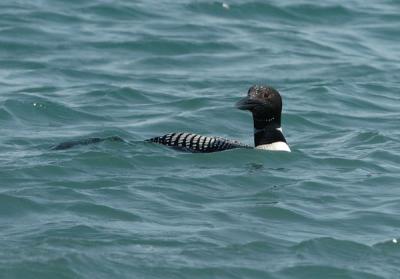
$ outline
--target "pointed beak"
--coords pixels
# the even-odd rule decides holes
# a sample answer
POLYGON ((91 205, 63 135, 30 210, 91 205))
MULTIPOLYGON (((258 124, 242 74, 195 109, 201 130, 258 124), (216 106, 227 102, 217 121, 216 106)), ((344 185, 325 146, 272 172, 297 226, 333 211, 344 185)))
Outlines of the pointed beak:
POLYGON ((261 102, 257 100, 252 99, 247 96, 239 100, 236 104, 236 108, 240 109, 241 110, 250 110, 254 108, 255 106, 262 105, 262 102, 261 102))

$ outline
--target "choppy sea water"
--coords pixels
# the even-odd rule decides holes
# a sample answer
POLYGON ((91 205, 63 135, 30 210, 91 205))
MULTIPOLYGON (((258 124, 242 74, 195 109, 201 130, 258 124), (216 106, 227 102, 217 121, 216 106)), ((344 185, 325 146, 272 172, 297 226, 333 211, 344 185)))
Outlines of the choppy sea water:
POLYGON ((154 1, 2 0, 0 7, 0 278, 352 278, 399 278, 400 270, 400 148, 400 3, 396 1, 258 1, 154 1), (283 129, 293 152, 289 154, 247 150, 235 150, 211 154, 182 153, 142 141, 147 138, 177 130, 224 137, 252 144, 252 120, 250 114, 235 109, 233 105, 252 84, 270 84, 281 92, 284 102, 283 129), (54 152, 51 147, 63 141, 119 135, 129 143, 107 142, 54 152))

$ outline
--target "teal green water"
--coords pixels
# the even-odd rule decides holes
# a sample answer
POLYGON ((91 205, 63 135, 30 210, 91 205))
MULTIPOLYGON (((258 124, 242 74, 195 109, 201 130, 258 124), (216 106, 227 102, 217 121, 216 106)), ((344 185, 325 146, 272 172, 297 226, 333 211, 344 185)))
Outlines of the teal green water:
POLYGON ((63 0, 2 0, 0 8, 0 278, 271 278, 275 279, 346 278, 400 278, 400 236, 400 2, 396 1, 281 1, 239 0, 222 2, 195 0, 159 1, 63 0), (293 152, 289 154, 242 150, 210 154, 181 153, 142 141, 147 138, 175 131, 184 131, 229 138, 252 144, 252 120, 250 114, 234 109, 234 104, 252 84, 269 84, 281 91, 284 102, 283 129, 293 152), (106 142, 58 152, 49 149, 60 142, 97 136, 120 136, 130 143, 106 142))

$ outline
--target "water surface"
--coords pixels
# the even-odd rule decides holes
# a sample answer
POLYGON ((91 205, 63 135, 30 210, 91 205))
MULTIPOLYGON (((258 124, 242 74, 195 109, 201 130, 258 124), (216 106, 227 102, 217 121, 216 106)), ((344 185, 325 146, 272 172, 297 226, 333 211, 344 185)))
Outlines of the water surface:
POLYGON ((400 96, 400 4, 396 1, 291 1, 163 1, 122 1, 2 0, 0 7, 0 278, 374 278, 399 278, 400 247, 396 240, 400 235, 400 166, 400 96), (181 153, 142 141, 147 138, 175 131, 185 131, 226 137, 253 144, 251 114, 235 109, 233 105, 252 84, 269 84, 281 91, 284 101, 283 129, 293 153, 271 153, 252 150, 235 150, 212 154, 181 153), (130 143, 108 142, 57 152, 50 148, 63 141, 106 136, 120 136, 130 143))

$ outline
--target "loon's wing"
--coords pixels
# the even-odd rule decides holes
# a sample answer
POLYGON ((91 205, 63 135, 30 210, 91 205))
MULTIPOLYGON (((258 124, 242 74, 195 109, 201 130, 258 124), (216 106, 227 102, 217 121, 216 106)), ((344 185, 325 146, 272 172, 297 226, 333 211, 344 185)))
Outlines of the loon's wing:
POLYGON ((241 143, 237 141, 228 140, 223 138, 217 137, 213 137, 203 136, 191 133, 177 132, 179 133, 170 133, 162 136, 156 137, 146 140, 146 141, 160 144, 172 147, 183 151, 207 153, 221 151, 238 148, 252 148, 252 147, 241 143))

